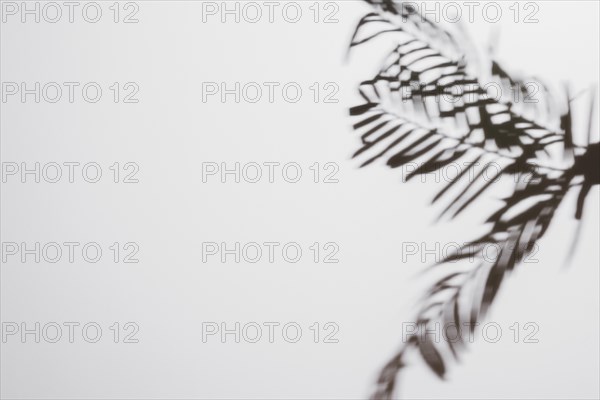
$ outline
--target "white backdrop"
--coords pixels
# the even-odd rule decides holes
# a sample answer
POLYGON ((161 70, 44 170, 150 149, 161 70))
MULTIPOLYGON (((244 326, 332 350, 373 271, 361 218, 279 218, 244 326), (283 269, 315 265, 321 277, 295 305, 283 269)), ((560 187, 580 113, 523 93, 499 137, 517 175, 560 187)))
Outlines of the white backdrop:
MULTIPOLYGON (((202 1, 141 1, 119 5, 119 22, 114 22, 113 2, 99 2, 103 15, 98 23, 85 22, 78 7, 70 24, 64 15, 57 23, 22 21, 2 2, 0 81, 19 84, 78 82, 72 104, 65 96, 55 103, 16 94, 1 102, 1 156, 4 172, 10 163, 45 166, 53 162, 99 163, 103 174, 98 183, 88 183, 77 173, 72 184, 63 176, 59 183, 35 182, 31 174, 23 184, 19 174, 6 176, 1 193, 2 243, 81 243, 71 264, 65 254, 56 264, 8 254, 4 246, 1 274, 1 317, 5 339, 1 344, 1 395, 5 398, 312 398, 361 399, 369 395, 378 370, 400 345, 402 322, 410 321, 423 283, 415 276, 434 259, 402 261, 401 243, 463 243, 479 234, 484 213, 474 212, 457 222, 433 224, 437 210, 428 205, 438 186, 432 179, 402 184, 399 172, 380 166, 361 169, 350 159, 360 140, 352 133, 347 108, 357 104, 356 85, 373 74, 384 53, 376 47, 346 54, 351 32, 370 7, 358 1, 337 2, 336 23, 322 23, 329 10, 320 2, 317 24, 312 2, 298 2, 304 14, 298 23, 288 23, 276 10, 274 22, 220 21, 219 15, 203 15, 202 1), (298 263, 287 263, 278 252, 275 262, 220 262, 217 255, 202 261, 202 243, 297 242, 304 254, 298 263), (275 183, 221 182, 217 176, 202 177, 202 162, 299 164, 304 175, 298 183, 289 183, 276 174, 275 183), (304 90, 300 102, 288 103, 276 89, 274 102, 221 101, 217 95, 203 103, 202 83, 297 82, 304 90), (278 329, 272 344, 263 336, 256 344, 213 335, 202 341, 203 322, 235 324, 296 323, 303 329, 298 343, 288 343, 278 329), (7 335, 8 330, 25 322, 28 329, 54 322, 62 326, 63 336, 55 343, 29 335, 7 335), (313 183, 313 163, 336 163, 338 183, 313 183), (338 86, 337 103, 314 102, 311 86, 317 81, 324 95, 327 82, 338 86), (97 82, 104 91, 97 104, 83 100, 80 89, 87 82, 97 82), (81 258, 81 245, 96 242, 104 253, 96 264, 81 258), (91 321, 103 328, 98 343, 87 343, 80 328, 91 321), (330 241, 339 246, 338 263, 324 263, 322 246, 330 241), (136 163, 138 183, 123 183, 126 162, 136 163), (137 263, 122 263, 129 241, 138 245, 137 263), (127 321, 138 327, 137 343, 123 343, 127 321), (137 84, 136 103, 123 103, 127 81, 137 84), (327 321, 338 327, 337 343, 324 343, 327 321), (64 322, 80 323, 70 344, 64 322), (317 241, 321 247, 317 264, 309 247, 317 241), (113 102, 112 83, 119 82, 119 102, 113 102), (126 24, 121 20, 132 11, 139 22, 126 24), (119 183, 109 167, 119 161, 119 183), (320 323, 318 344, 310 327, 320 323), (118 262, 114 262, 113 242, 119 242, 118 262), (110 327, 119 322, 118 344, 110 327)), ((407 398, 589 398, 599 397, 598 187, 590 194, 580 243, 568 269, 563 266, 575 227, 573 197, 561 208, 532 263, 520 267, 504 284, 489 318, 503 328, 503 338, 495 344, 478 339, 442 383, 417 360, 403 377, 402 394, 407 398), (514 343, 509 326, 534 322, 539 326, 538 343, 514 343)), ((468 26, 478 42, 485 43, 500 25, 499 57, 513 68, 542 76, 554 83, 571 82, 576 92, 598 82, 598 3, 594 1, 540 1, 537 24, 514 23, 506 2, 501 2, 507 17, 493 27, 481 18, 468 26)))

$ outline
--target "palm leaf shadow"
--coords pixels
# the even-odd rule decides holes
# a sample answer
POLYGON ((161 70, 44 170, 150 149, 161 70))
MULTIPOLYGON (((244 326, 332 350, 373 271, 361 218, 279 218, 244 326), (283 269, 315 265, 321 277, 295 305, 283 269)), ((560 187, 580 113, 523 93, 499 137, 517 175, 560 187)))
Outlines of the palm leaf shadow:
MULTIPOLYGON (((410 4, 388 0, 366 0, 374 9, 360 20, 351 39, 350 50, 380 38, 393 36, 393 46, 376 76, 360 83, 358 91, 364 102, 349 109, 355 121, 353 128, 360 134, 361 146, 353 155, 362 160, 361 168, 382 159, 391 168, 398 168, 417 161, 419 166, 406 179, 436 171, 458 162, 469 166, 441 189, 432 201, 446 200, 447 204, 442 214, 454 219, 503 178, 510 177, 515 182, 512 192, 486 220, 491 226, 487 233, 447 256, 439 265, 467 259, 475 260, 475 267, 443 275, 424 296, 415 319, 421 333, 435 324, 453 328, 457 340, 435 343, 422 334, 412 334, 380 372, 373 398, 391 398, 396 390, 398 373, 405 365, 405 359, 410 350, 415 350, 437 376, 444 379, 449 359, 458 359, 458 351, 465 346, 461 330, 466 322, 472 332, 476 322, 485 317, 504 279, 528 254, 547 230, 558 208, 571 188, 581 186, 574 217, 580 220, 583 215, 585 200, 592 186, 600 183, 600 148, 598 143, 576 146, 573 138, 572 99, 566 91, 563 102, 539 79, 514 77, 496 60, 490 59, 487 73, 501 90, 502 96, 492 96, 470 64, 475 64, 468 37, 458 38, 421 15, 410 4), (512 95, 515 89, 526 101, 531 83, 535 85, 539 96, 536 102, 514 102, 512 95), (544 162, 552 150, 559 148, 565 165, 555 166, 544 162), (494 260, 488 260, 481 251, 487 246, 494 246, 498 251, 494 260), (496 171, 491 180, 487 174, 492 168, 496 171), (479 162, 482 166, 477 172, 474 168, 479 162)), ((593 107, 592 103, 588 131, 591 127, 593 107)))

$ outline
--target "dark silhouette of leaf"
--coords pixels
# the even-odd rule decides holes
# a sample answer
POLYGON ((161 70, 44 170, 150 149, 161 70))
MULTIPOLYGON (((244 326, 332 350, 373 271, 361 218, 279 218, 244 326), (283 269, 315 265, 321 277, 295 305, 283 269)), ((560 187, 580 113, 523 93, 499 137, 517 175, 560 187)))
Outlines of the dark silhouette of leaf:
MULTIPOLYGON (((471 163, 437 193, 432 203, 449 198, 443 214, 453 209, 452 218, 457 217, 505 177, 516 178, 511 195, 502 199, 502 206, 491 212, 486 222, 491 225, 487 233, 464 245, 435 265, 449 267, 451 263, 477 260, 476 266, 464 271, 446 273, 425 292, 415 319, 422 329, 438 322, 459 324, 469 317, 471 333, 475 330, 475 323, 485 317, 498 294, 503 281, 547 231, 559 206, 572 186, 581 185, 574 217, 582 218, 585 200, 593 186, 600 184, 600 144, 578 146, 574 141, 572 102, 567 90, 565 112, 561 114, 557 105, 559 101, 546 84, 535 78, 523 78, 511 73, 495 59, 488 60, 492 70, 475 75, 471 63, 475 60, 469 49, 472 43, 467 36, 458 40, 439 25, 425 18, 409 3, 390 0, 366 0, 375 10, 360 20, 349 47, 356 48, 382 35, 396 40, 376 76, 361 83, 358 92, 364 103, 350 109, 351 116, 360 120, 353 127, 360 133, 362 145, 353 157, 367 157, 361 168, 381 158, 393 169, 416 160, 423 161, 406 179, 440 170, 454 162, 471 163), (500 83, 503 93, 499 98, 490 96, 479 78, 488 75, 500 83), (562 146, 564 166, 545 165, 541 159, 551 155, 551 147, 562 146), (528 100, 531 84, 538 90, 536 101, 516 101, 511 97, 513 89, 523 99, 528 100), (486 260, 481 251, 491 244, 500 250, 495 260, 486 260), (502 166, 487 182, 484 178, 492 165, 502 166), (480 162, 485 163, 471 181, 469 177, 480 162), (454 187, 459 193, 452 197, 450 191, 454 187)), ((392 398, 398 372, 404 365, 403 360, 408 349, 417 347, 422 358, 437 376, 444 378, 447 363, 440 351, 442 346, 413 334, 381 372, 373 398, 392 398)), ((457 350, 465 344, 462 340, 446 345, 457 360, 457 350)), ((588 138, 591 134, 592 102, 588 124, 588 138)))
POLYGON ((443 360, 440 354, 437 350, 432 342, 428 340, 420 341, 418 345, 421 354, 423 358, 427 364, 436 375, 440 378, 444 378, 445 372, 445 365, 443 360))

